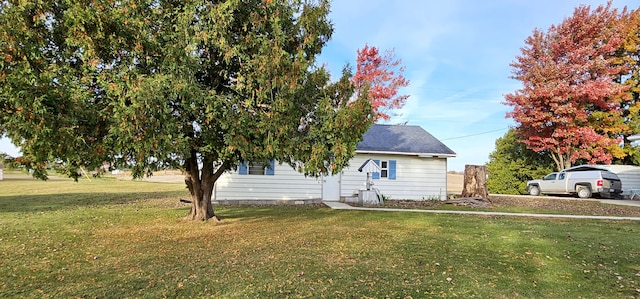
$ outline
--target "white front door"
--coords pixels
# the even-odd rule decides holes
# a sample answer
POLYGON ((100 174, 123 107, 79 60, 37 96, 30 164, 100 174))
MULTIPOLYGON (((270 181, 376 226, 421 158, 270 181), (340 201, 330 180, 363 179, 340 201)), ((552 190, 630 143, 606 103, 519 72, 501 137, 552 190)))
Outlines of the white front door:
POLYGON ((334 175, 322 176, 322 201, 339 201, 340 197, 340 174, 334 175))

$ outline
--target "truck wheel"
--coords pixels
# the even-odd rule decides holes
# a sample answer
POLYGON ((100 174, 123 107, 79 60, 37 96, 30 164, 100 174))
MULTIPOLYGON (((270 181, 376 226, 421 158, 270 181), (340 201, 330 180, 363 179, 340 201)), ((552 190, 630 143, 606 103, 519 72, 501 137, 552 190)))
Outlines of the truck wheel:
POLYGON ((533 196, 539 196, 540 194, 540 190, 538 186, 537 186, 534 185, 529 187, 529 194, 533 196))
POLYGON ((592 195, 592 193, 589 187, 583 186, 578 186, 577 194, 579 198, 590 198, 592 195))

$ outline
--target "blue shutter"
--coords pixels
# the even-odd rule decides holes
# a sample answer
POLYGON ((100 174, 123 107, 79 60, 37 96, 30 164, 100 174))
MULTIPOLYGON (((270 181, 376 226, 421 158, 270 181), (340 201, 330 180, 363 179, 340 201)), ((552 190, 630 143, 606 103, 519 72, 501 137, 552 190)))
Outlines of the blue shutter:
POLYGON ((244 175, 248 174, 248 163, 245 161, 244 161, 240 163, 238 167, 238 173, 242 175, 244 175))
POLYGON ((389 167, 388 172, 388 179, 393 180, 397 179, 396 178, 396 160, 389 160, 388 167, 389 167))
POLYGON ((269 163, 269 167, 268 165, 266 168, 265 174, 268 175, 274 175, 275 171, 275 160, 271 160, 269 163))
MULTIPOLYGON (((372 174, 372 179, 378 179, 380 178, 380 174, 379 172, 375 172, 373 173, 372 174)), ((375 163, 379 166, 380 166, 380 160, 374 160, 375 163)))

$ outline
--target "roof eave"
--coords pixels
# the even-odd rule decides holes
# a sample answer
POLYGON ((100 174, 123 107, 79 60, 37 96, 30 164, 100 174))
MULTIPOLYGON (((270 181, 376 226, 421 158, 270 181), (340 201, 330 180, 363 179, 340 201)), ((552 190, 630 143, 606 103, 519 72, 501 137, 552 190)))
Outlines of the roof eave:
POLYGON ((442 153, 423 153, 407 152, 403 152, 381 151, 361 150, 357 150, 354 152, 361 154, 381 154, 396 155, 417 156, 421 158, 428 158, 432 157, 439 158, 452 158, 457 156, 456 154, 442 153))

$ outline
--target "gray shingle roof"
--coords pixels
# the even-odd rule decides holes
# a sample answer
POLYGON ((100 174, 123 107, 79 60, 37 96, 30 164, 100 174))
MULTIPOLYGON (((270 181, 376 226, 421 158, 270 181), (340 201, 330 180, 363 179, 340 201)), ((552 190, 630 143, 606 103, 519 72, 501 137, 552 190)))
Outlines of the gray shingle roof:
POLYGON ((374 124, 364 135, 362 141, 357 144, 356 150, 360 152, 390 152, 420 154, 427 154, 453 156, 457 155, 453 151, 429 133, 419 126, 395 125, 386 125, 374 124))

